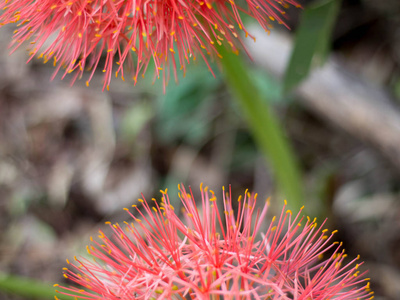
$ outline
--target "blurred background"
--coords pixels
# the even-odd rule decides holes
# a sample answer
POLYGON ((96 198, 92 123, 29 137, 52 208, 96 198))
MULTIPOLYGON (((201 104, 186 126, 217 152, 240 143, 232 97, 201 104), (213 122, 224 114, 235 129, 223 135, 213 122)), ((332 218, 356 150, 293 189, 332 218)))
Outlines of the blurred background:
MULTIPOLYGON (((247 188, 265 198, 272 195, 272 200, 279 208, 284 196, 277 191, 272 169, 258 149, 243 117, 217 66, 213 66, 216 79, 202 62, 191 65, 185 78, 180 78, 178 86, 171 80, 164 95, 159 80, 154 83, 150 74, 135 86, 129 81, 113 80, 109 91, 102 92, 102 73, 98 73, 87 88, 84 80, 78 81, 71 87, 68 79, 60 80, 60 75, 50 82, 54 67, 35 59, 26 65, 27 53, 22 48, 10 56, 8 48, 14 28, 2 28, 0 34, 0 272, 32 278, 47 283, 63 282, 61 271, 66 259, 85 252, 89 237, 105 226, 103 222, 124 220, 127 216, 122 209, 135 203, 142 193, 147 198, 160 196, 159 190, 169 188, 170 198, 177 196, 176 185, 181 182, 197 191, 202 181, 221 195, 221 186, 232 185, 233 195, 238 196, 247 188)), ((308 212, 320 219, 329 218, 328 227, 339 230, 338 238, 351 256, 360 255, 365 260, 377 299, 400 299, 400 19, 400 2, 396 0, 343 0, 333 29, 331 50, 325 64, 311 72, 310 76, 291 92, 285 93, 282 79, 303 10, 290 9, 288 21, 291 31, 277 25, 270 36, 253 27, 258 42, 246 41, 253 60, 247 60, 248 70, 254 83, 278 117, 290 141, 302 172, 302 180, 308 212)), ((26 299, 0 292, 0 299, 26 299)))

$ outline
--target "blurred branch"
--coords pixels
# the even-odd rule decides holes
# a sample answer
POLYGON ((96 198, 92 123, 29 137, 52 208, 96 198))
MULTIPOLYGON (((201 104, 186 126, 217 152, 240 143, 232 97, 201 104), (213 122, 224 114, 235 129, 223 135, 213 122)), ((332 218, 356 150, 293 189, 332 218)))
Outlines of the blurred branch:
MULTIPOLYGON (((348 71, 331 56, 322 68, 313 71, 310 75, 296 90, 301 99, 302 103, 321 117, 328 120, 336 126, 341 128, 353 136, 373 146, 377 149, 400 170, 400 109, 394 105, 392 100, 383 89, 373 86, 348 71)), ((282 78, 291 52, 292 42, 290 38, 282 34, 276 33, 267 36, 255 27, 252 31, 258 36, 257 43, 251 43, 247 41, 250 51, 256 64, 267 70, 277 77, 282 78)))

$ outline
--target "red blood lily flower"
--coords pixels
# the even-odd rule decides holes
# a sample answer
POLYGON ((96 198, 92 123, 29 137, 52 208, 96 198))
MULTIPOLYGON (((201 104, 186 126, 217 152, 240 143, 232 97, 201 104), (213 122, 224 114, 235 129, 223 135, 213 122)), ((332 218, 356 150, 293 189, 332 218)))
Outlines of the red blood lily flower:
POLYGON ((80 299, 105 299, 109 300, 128 299, 292 299, 300 300, 355 299, 372 299, 374 294, 370 290, 368 279, 358 272, 361 263, 357 263, 358 257, 349 261, 339 243, 331 241, 334 231, 330 234, 313 220, 303 217, 301 212, 294 214, 284 206, 280 215, 273 218, 267 225, 266 218, 268 200, 264 207, 256 209, 257 194, 246 193, 233 203, 230 188, 227 194, 223 189, 223 212, 218 209, 219 204, 213 191, 201 187, 201 201, 197 207, 191 188, 188 192, 181 186, 179 195, 183 205, 181 214, 176 212, 165 190, 160 202, 139 199, 142 207, 133 206, 133 211, 126 209, 133 220, 122 225, 109 223, 114 235, 110 239, 100 230, 99 241, 92 240, 92 244, 86 249, 93 260, 75 257, 75 262, 68 262, 70 269, 66 268, 63 276, 81 287, 58 286, 60 294, 73 295, 80 299))
POLYGON ((65 69, 63 77, 74 72, 73 82, 82 76, 84 69, 92 70, 87 82, 87 86, 97 68, 101 68, 105 74, 104 87, 108 87, 113 73, 124 80, 126 69, 135 83, 140 75, 144 76, 151 60, 155 64, 155 77, 162 76, 164 83, 169 79, 171 68, 176 77, 177 67, 185 71, 188 63, 200 55, 208 65, 207 55, 220 56, 217 45, 229 44, 234 52, 238 52, 238 46, 241 42, 238 30, 243 30, 246 36, 251 36, 243 24, 240 13, 246 14, 256 19, 267 32, 270 27, 270 21, 277 21, 283 24, 282 15, 289 4, 299 6, 295 0, 160 0, 4 0, 0 5, 0 9, 5 10, 0 17, 0 26, 10 23, 17 23, 12 45, 16 48, 28 40, 30 44, 29 52, 31 59, 36 56, 43 58, 45 63, 51 59, 56 67, 56 74, 61 68, 65 69), (105 60, 101 59, 102 53, 106 53, 105 60))

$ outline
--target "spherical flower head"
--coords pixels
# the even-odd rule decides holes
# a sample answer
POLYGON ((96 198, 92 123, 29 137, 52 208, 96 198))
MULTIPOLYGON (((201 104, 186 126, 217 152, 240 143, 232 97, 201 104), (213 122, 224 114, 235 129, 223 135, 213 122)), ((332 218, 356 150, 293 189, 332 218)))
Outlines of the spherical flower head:
POLYGON ((99 242, 92 239, 92 244, 86 249, 93 259, 75 258, 76 263, 67 261, 70 267, 65 269, 63 276, 82 287, 59 286, 59 293, 75 296, 80 299, 227 299, 295 299, 299 300, 356 299, 373 299, 368 280, 357 270, 362 263, 357 263, 358 258, 348 261, 340 244, 331 241, 334 231, 330 234, 313 220, 302 216, 301 211, 295 215, 284 206, 281 214, 267 223, 266 218, 268 202, 260 209, 256 209, 257 194, 246 193, 233 203, 230 188, 228 193, 223 189, 223 203, 218 201, 213 191, 201 187, 201 202, 196 204, 192 191, 179 186, 179 194, 182 204, 182 210, 174 209, 166 192, 162 191, 162 201, 139 199, 140 205, 126 210, 133 220, 122 225, 109 223, 114 235, 110 238, 100 231, 99 242))
POLYGON ((13 46, 18 47, 26 41, 30 42, 30 56, 43 58, 45 63, 51 59, 56 67, 56 74, 61 68, 65 69, 63 77, 69 73, 76 73, 72 81, 81 76, 85 69, 92 70, 87 82, 87 86, 94 75, 95 68, 101 68, 105 74, 104 86, 108 87, 113 74, 124 79, 126 69, 135 83, 140 75, 144 76, 150 62, 154 62, 156 78, 162 76, 164 83, 168 81, 171 69, 176 77, 177 67, 185 72, 187 64, 199 55, 208 64, 207 56, 219 56, 218 47, 223 44, 229 45, 235 53, 241 43, 239 31, 243 30, 246 37, 250 35, 243 23, 239 13, 244 13, 256 19, 266 31, 269 31, 271 21, 283 22, 281 15, 285 13, 284 9, 291 5, 299 6, 295 0, 145 0, 5 0, 0 4, 0 8, 4 11, 0 16, 0 26, 9 23, 17 23, 17 28, 14 32, 13 46), (106 53, 105 60, 101 60, 102 53, 106 53))

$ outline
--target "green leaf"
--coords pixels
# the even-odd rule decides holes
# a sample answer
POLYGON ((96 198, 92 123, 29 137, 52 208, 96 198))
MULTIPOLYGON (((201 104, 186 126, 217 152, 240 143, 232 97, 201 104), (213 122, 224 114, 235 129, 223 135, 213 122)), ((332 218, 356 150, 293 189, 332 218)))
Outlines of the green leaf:
POLYGON ((340 6, 341 0, 325 0, 323 1, 318 1, 305 9, 298 29, 296 35, 293 51, 286 71, 283 85, 286 92, 298 85, 304 79, 308 76, 311 68, 315 65, 322 65, 326 60, 329 53, 331 37, 333 28, 340 6))
POLYGON ((48 284, 42 283, 32 279, 18 277, 0 273, 0 290, 7 293, 25 297, 28 299, 49 300, 54 300, 54 296, 57 295, 58 299, 63 300, 73 300, 77 298, 71 296, 67 296, 56 293, 56 288, 48 284))
POLYGON ((191 144, 198 144, 204 139, 208 132, 209 128, 209 112, 211 103, 208 100, 214 95, 219 83, 219 80, 211 76, 209 70, 198 66, 190 71, 190 75, 185 78, 180 78, 180 85, 170 86, 165 95, 161 96, 156 126, 157 134, 161 141, 166 142, 173 142, 177 140, 184 140, 191 144))
POLYGON ((235 100, 237 101, 242 110, 244 119, 246 120, 250 130, 259 149, 263 154, 265 158, 272 166, 278 185, 288 200, 289 206, 297 211, 304 204, 303 193, 300 171, 296 160, 289 143, 277 119, 259 92, 241 58, 231 53, 226 49, 221 47, 219 50, 223 57, 220 61, 224 68, 224 73, 235 100))

